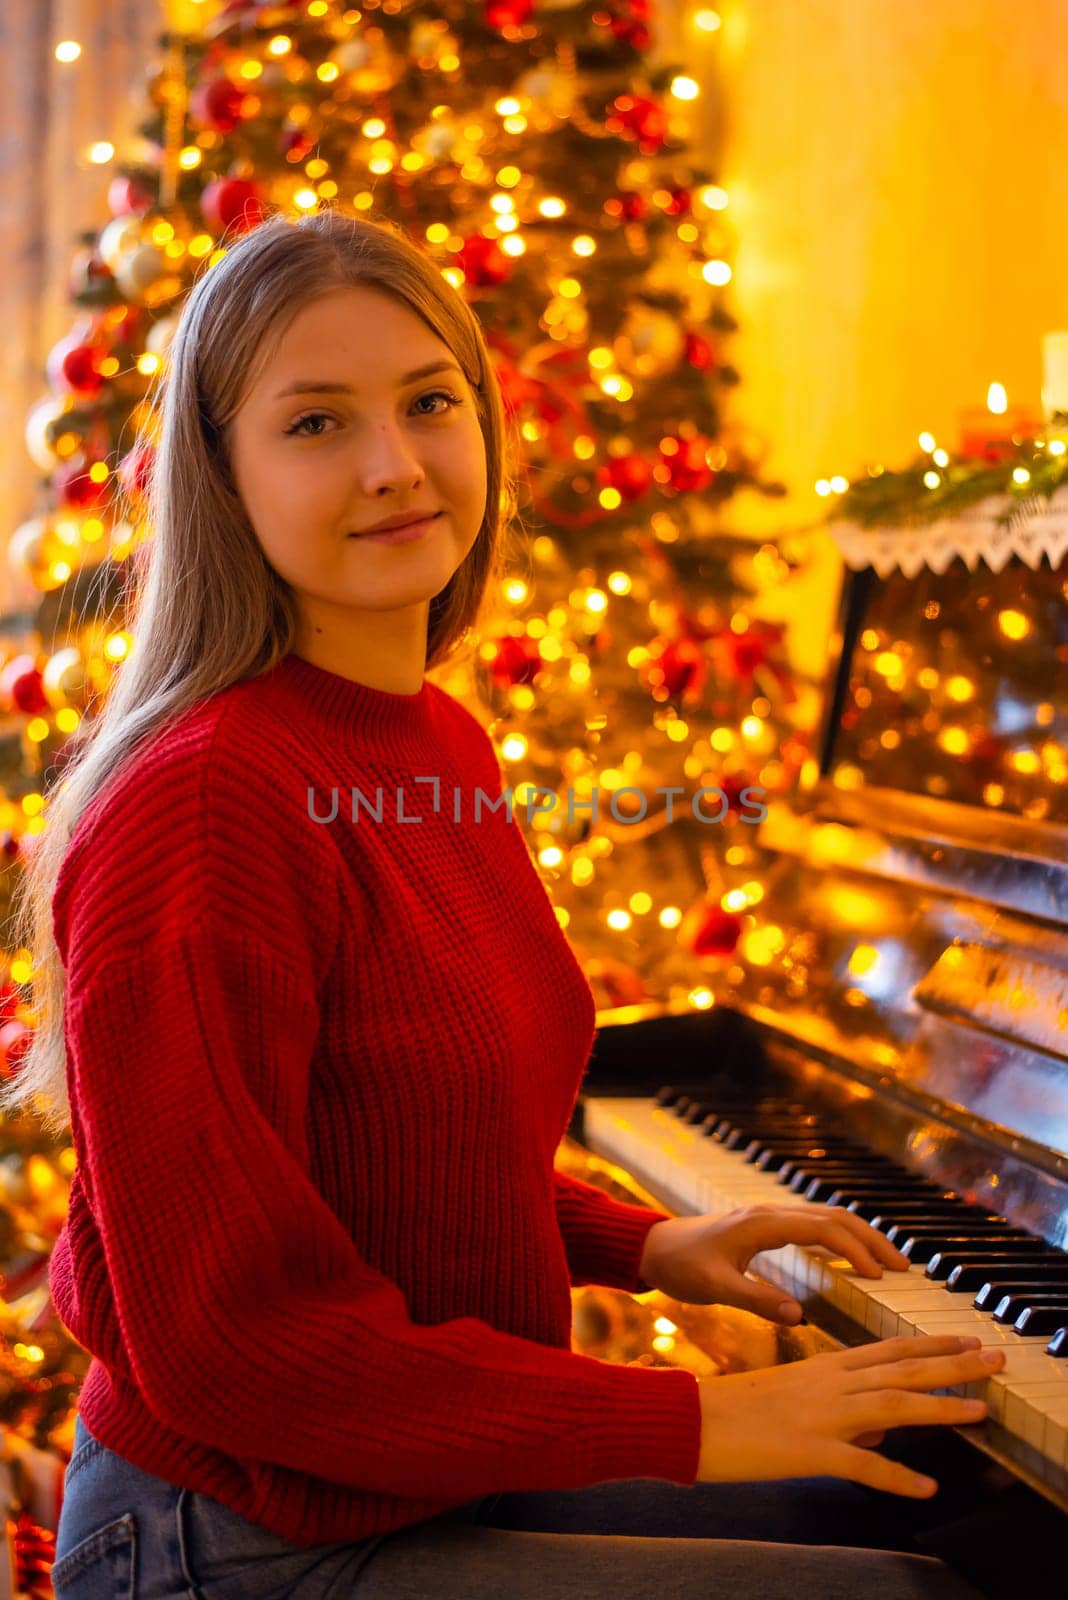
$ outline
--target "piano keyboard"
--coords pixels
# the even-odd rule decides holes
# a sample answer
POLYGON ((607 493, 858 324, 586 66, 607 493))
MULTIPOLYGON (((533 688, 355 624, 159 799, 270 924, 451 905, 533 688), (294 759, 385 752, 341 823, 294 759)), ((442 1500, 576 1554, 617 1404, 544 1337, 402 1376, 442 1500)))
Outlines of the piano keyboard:
POLYGON ((590 1150, 623 1166, 665 1207, 680 1215, 716 1212, 757 1203, 847 1205, 885 1233, 911 1258, 908 1272, 885 1268, 879 1280, 858 1275, 847 1260, 795 1245, 754 1257, 751 1270, 796 1297, 819 1324, 817 1302, 832 1306, 862 1336, 881 1339, 903 1334, 967 1334, 1006 1348, 1006 1365, 991 1378, 965 1388, 987 1400, 990 1420, 982 1427, 993 1447, 1062 1500, 1068 1492, 1068 1255, 862 1146, 830 1119, 796 1101, 771 1097, 744 1106, 719 1095, 705 1100, 665 1086, 654 1099, 592 1096, 583 1100, 583 1141, 590 1150))

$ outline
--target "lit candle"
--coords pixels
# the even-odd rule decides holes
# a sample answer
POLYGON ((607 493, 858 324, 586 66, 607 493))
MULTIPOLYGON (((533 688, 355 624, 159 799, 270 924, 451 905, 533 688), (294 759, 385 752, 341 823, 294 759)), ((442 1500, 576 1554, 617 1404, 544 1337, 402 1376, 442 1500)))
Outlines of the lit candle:
POLYGON ((1014 450, 1013 439, 1033 438, 1040 435, 1043 423, 1027 405, 1008 406, 1004 386, 994 382, 989 388, 986 407, 966 408, 960 415, 960 453, 964 455, 982 455, 993 461, 1012 454, 1014 450))

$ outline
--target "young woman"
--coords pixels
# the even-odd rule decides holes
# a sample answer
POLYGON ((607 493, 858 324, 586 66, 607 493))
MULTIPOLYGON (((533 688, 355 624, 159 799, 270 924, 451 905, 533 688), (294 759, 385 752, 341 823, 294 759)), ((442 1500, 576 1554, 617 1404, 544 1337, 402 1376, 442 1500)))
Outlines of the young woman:
POLYGON ((570 1284, 590 1281, 707 1301, 754 1293, 743 1271, 754 1253, 789 1241, 825 1243, 869 1274, 902 1259, 861 1220, 811 1208, 681 1220, 616 1201, 552 1168, 594 1037, 594 1004, 502 794, 492 742, 467 710, 425 677, 474 623, 512 503, 511 455, 497 386, 475 314, 400 228, 327 211, 297 221, 277 213, 242 238, 194 284, 169 353, 150 503, 154 539, 128 619, 137 643, 56 790, 27 883, 39 1029, 8 1104, 31 1102, 72 1133, 78 1164, 50 1275, 58 1314, 90 1355, 58 1531, 57 1600, 385 1597, 715 1596, 970 1596, 974 1591, 895 1532, 894 1496, 925 1497, 933 1486, 872 1448, 892 1426, 976 1421, 982 1405, 931 1393, 990 1372, 959 1339, 896 1340, 702 1384, 687 1372, 608 1364, 570 1349, 570 1284))

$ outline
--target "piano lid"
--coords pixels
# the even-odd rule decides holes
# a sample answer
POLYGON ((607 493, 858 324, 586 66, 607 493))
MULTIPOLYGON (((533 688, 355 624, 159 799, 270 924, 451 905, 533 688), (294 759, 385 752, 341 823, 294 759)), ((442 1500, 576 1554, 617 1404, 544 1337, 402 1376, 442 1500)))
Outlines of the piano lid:
POLYGON ((1068 570, 1044 558, 1033 568, 1015 553, 996 571, 955 554, 942 572, 924 564, 912 577, 898 563, 882 577, 871 565, 848 575, 841 621, 841 656, 827 709, 818 779, 793 797, 771 805, 757 838, 774 855, 758 901, 749 907, 739 959, 727 968, 716 999, 866 1083, 943 1107, 952 1122, 1041 1168, 1061 1186, 1068 1177, 1068 570))

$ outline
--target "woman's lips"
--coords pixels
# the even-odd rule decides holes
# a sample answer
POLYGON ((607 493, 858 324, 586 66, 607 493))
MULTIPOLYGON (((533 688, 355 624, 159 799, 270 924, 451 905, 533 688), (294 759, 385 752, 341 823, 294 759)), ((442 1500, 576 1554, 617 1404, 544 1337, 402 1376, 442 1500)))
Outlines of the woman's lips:
POLYGON ((347 536, 355 539, 392 544, 398 544, 411 542, 423 536, 432 525, 443 513, 439 512, 432 517, 425 518, 399 527, 378 532, 354 533, 347 536))

